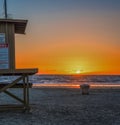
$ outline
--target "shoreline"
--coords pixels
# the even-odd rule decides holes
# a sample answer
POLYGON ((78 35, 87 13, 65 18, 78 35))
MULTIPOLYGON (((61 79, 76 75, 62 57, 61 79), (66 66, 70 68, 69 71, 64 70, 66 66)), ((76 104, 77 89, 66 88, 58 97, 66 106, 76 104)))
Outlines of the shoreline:
MULTIPOLYGON (((64 83, 56 83, 58 84, 54 83, 50 83, 46 84, 48 83, 43 84, 45 83, 41 84, 42 83, 38 84, 40 83, 36 83, 32 85, 32 88, 73 88, 80 89, 80 85, 82 84, 76 83, 77 84, 67 83, 68 84, 64 83)), ((101 83, 96 84, 90 83, 92 84, 88 84, 90 85, 90 89, 105 89, 103 88, 110 89, 108 88, 112 89, 110 88, 116 89, 120 89, 120 83, 114 84, 110 83, 112 84, 105 83, 107 84, 99 84, 101 83)))

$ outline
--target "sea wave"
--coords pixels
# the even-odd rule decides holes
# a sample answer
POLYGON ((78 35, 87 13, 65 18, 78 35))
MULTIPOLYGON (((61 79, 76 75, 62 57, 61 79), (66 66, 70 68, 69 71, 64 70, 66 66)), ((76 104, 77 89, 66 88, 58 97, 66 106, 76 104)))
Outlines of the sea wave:
POLYGON ((91 83, 91 82, 104 84, 106 83, 108 84, 113 83, 111 84, 118 83, 119 85, 120 81, 120 75, 83 75, 85 76, 78 75, 35 75, 31 77, 30 76, 30 81, 33 83, 45 84, 58 83, 56 84, 67 83, 74 83, 72 84, 77 83, 82 83, 84 82, 91 83))

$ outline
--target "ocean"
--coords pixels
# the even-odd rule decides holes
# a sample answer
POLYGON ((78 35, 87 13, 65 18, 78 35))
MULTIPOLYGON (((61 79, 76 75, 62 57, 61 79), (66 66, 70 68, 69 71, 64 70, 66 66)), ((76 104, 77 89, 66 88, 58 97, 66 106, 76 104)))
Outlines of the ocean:
MULTIPOLYGON (((120 75, 40 75, 36 74, 38 75, 29 76, 29 82, 32 83, 33 83, 33 87, 79 87, 80 85, 85 83, 86 84, 90 84, 92 86, 120 86, 120 75)), ((4 76, 2 77, 0 77, 0 83, 8 83, 14 80, 15 78, 16 80, 16 76, 12 77, 8 76, 9 77, 4 76)))
POLYGON ((86 84, 90 84, 92 86, 120 86, 120 75, 32 75, 34 76, 30 77, 30 82, 33 83, 33 86, 38 87, 47 87, 47 86, 51 87, 55 86, 53 87, 76 87, 80 86, 80 85, 85 83, 86 84))

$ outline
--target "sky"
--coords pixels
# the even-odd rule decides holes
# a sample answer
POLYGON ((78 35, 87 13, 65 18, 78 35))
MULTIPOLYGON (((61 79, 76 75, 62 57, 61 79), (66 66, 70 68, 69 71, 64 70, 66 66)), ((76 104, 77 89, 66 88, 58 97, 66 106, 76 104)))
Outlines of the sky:
MULTIPOLYGON (((8 15, 15 19, 27 19, 28 21, 25 35, 21 35, 17 34, 15 35, 16 45, 16 68, 39 68, 39 73, 44 74, 90 74, 120 74, 120 34, 119 36, 120 30, 120 0, 18 0, 7 0, 8 8, 8 15)), ((3 17, 3 0, 0 0, 0 17, 3 17)))

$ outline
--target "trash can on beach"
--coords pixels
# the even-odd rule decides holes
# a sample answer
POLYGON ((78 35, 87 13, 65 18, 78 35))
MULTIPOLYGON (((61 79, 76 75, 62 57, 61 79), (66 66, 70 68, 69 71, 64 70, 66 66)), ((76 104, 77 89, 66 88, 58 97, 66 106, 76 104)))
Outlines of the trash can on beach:
POLYGON ((80 87, 82 91, 82 95, 89 95, 89 91, 90 85, 85 83, 83 84, 81 84, 80 87))

